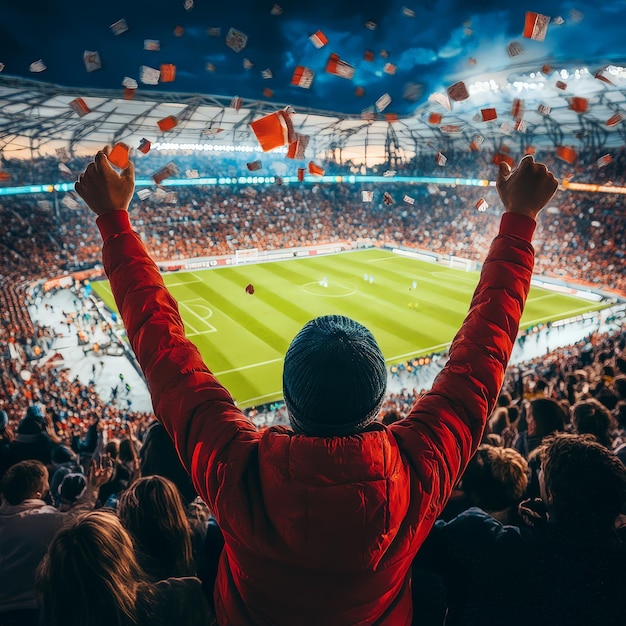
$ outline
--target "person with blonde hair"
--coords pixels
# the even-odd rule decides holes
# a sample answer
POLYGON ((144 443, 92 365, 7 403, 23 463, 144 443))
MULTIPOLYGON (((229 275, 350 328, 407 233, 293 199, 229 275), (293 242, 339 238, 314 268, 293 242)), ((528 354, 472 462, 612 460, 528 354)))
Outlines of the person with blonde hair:
POLYGON ((118 515, 123 525, 132 536, 139 561, 142 567, 151 579, 158 580, 172 576, 190 576, 196 573, 192 549, 191 533, 179 492, 173 483, 164 477, 154 475, 139 479, 134 483, 121 495, 118 507, 118 515))
POLYGON ((172 578, 155 583, 149 582, 136 557, 131 537, 115 515, 102 511, 94 511, 78 516, 59 532, 52 541, 39 569, 38 578, 42 626, 155 626, 177 624, 188 626, 205 626, 212 623, 212 617, 198 578, 172 578))

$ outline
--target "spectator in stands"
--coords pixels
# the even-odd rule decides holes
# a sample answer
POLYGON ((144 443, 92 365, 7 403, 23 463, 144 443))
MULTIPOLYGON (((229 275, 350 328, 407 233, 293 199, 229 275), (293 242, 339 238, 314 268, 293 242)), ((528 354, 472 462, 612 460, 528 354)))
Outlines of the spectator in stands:
POLYGON ((133 539, 139 563, 151 580, 156 581, 171 577, 191 576, 196 574, 190 530, 178 491, 171 481, 159 476, 140 478, 121 494, 117 513, 122 523, 133 539))
POLYGON ((617 428, 615 432, 615 438, 613 442, 613 450, 616 455, 624 464, 626 467, 626 401, 620 401, 616 407, 614 414, 617 424, 617 428))
MULTIPOLYGON (((501 532, 502 524, 509 524, 519 519, 516 514, 517 505, 524 496, 528 482, 528 466, 524 458, 515 450, 495 447, 483 444, 469 463, 462 479, 462 484, 466 509, 449 522, 438 520, 416 558, 413 571, 414 579, 419 580, 422 586, 427 581, 429 591, 428 595, 422 594, 420 587, 414 590, 415 604, 424 607, 425 614, 439 616, 437 609, 442 603, 448 607, 445 623, 449 625, 474 623, 496 624, 483 614, 484 605, 489 603, 492 588, 481 586, 481 582, 497 573, 491 568, 495 559, 494 536, 506 535, 501 532), (433 577, 441 577, 447 600, 432 594, 432 590, 438 590, 433 577)), ((422 624, 420 614, 416 613, 413 624, 422 624)), ((440 624, 444 621, 432 622, 440 624)))
POLYGON ((527 459, 532 451, 540 445, 544 437, 557 432, 561 432, 565 429, 565 425, 567 416, 561 405, 556 400, 549 398, 537 398, 525 404, 526 410, 527 431, 520 432, 514 442, 514 448, 519 452, 527 459))
POLYGON ((590 434, 594 436, 599 443, 611 450, 612 445, 610 433, 611 429, 614 425, 611 415, 608 409, 597 400, 592 398, 584 401, 578 402, 572 409, 574 431, 579 434, 590 434))
POLYGON ((619 626, 624 623, 623 608, 616 600, 626 584, 626 550, 615 529, 615 521, 626 503, 626 468, 603 446, 589 436, 560 433, 547 439, 540 449, 541 463, 541 500, 524 502, 521 510, 528 525, 523 527, 506 526, 474 509, 470 509, 448 524, 438 522, 417 559, 416 565, 443 574, 448 600, 447 626, 493 624, 524 626, 530 624, 580 626, 599 623, 603 626, 619 626))
POLYGON ((155 583, 146 583, 146 577, 136 559, 131 538, 115 516, 107 512, 95 511, 78 517, 54 537, 40 568, 38 587, 40 593, 42 618, 44 626, 169 626, 176 624, 195 626, 211 626, 212 617, 197 578, 172 578, 155 583))
POLYGON ((394 410, 386 411, 382 417, 381 422, 387 426, 392 424, 400 420, 401 416, 394 410))
POLYGON ((211 607, 214 611, 213 591, 217 577, 217 567, 224 543, 223 536, 215 519, 203 501, 198 497, 188 474, 182 464, 173 443, 162 424, 154 422, 147 431, 143 445, 140 450, 140 463, 142 476, 162 476, 175 485, 183 503, 188 524, 191 529, 194 558, 198 568, 198 575, 201 579, 211 607))
POLYGON ((46 497, 48 490, 48 470, 39 460, 26 460, 12 465, 5 474, 0 485, 2 500, 0 507, 0 623, 4 626, 38 626, 38 613, 35 592, 35 576, 36 570, 47 549, 49 543, 62 524, 64 517, 58 510, 46 503, 46 497))
POLYGON ((488 431, 501 437, 502 435, 510 426, 508 415, 508 408, 504 407, 497 407, 489 419, 488 424, 488 431))
POLYGON ((27 411, 25 417, 19 422, 15 439, 9 446, 12 463, 32 459, 41 461, 45 465, 51 464, 53 450, 60 442, 54 431, 50 417, 44 414, 39 405, 32 405, 27 411))
POLYGON ((6 411, 0 409, 0 481, 4 473, 11 463, 10 458, 10 444, 14 439, 14 435, 8 419, 6 411))
POLYGON ((134 443, 130 437, 124 437, 119 443, 119 462, 128 474, 130 483, 131 483, 138 477, 140 469, 138 458, 134 443))
POLYGON ((144 442, 139 454, 141 475, 146 476, 158 475, 166 478, 176 485, 186 507, 199 496, 194 488, 190 477, 182 464, 174 446, 163 425, 158 422, 154 422, 147 431, 144 442))
POLYGON ((52 462, 50 470, 50 490, 54 504, 58 506, 59 490, 61 484, 65 476, 72 473, 85 473, 78 460, 77 455, 69 448, 63 445, 59 445, 52 451, 52 462))
POLYGON ((476 453, 469 463, 462 479, 463 490, 468 498, 470 505, 481 509, 502 523, 507 524, 517 521, 516 515, 510 516, 516 513, 517 505, 525 495, 528 484, 529 474, 528 464, 522 455, 513 449, 496 447, 482 444, 478 449, 476 453))
POLYGON ((410 568, 414 557, 481 438, 485 423, 495 404, 514 343, 532 272, 534 219, 556 191, 557 182, 545 167, 526 156, 515 171, 502 163, 497 187, 507 212, 486 261, 468 315, 450 350, 450 359, 431 390, 417 402, 408 418, 386 428, 375 421, 386 390, 386 364, 372 333, 354 321, 334 314, 310 321, 294 338, 284 359, 283 389, 292 428, 274 427, 259 434, 203 362, 195 346, 186 339, 177 308, 138 235, 132 231, 127 211, 134 189, 133 165, 117 175, 102 151, 79 178, 75 188, 98 217, 104 241, 103 260, 132 345, 150 385, 156 416, 163 421, 198 489, 214 511, 226 539, 216 586, 217 618, 222 623, 338 624, 343 623, 408 623, 411 618, 410 568))
POLYGON ((68 512, 79 500, 84 495, 87 488, 87 480, 84 474, 80 473, 69 473, 64 475, 62 480, 58 487, 58 501, 57 506, 61 512, 68 512))

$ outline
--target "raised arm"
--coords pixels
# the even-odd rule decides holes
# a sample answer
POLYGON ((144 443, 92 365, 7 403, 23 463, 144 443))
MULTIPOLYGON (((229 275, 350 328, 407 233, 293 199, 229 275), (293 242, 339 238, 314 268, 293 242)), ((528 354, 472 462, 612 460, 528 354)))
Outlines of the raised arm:
MULTIPOLYGON (((156 417, 162 422, 172 439, 197 491, 213 506, 218 488, 218 465, 228 460, 230 443, 236 442, 250 442, 258 437, 254 427, 239 410, 228 392, 209 371, 195 346, 186 338, 176 302, 166 289, 159 271, 138 235, 131 228, 128 209, 134 189, 134 168, 132 163, 119 174, 110 166, 106 149, 97 154, 94 161, 79 178, 74 188, 98 217, 97 223, 103 238, 103 262, 119 310, 125 325, 130 342, 148 382, 156 417)), ((235 455, 241 459, 244 455, 240 449, 235 455)))
POLYGON ((480 442, 487 418, 491 414, 504 378, 504 373, 512 351, 529 288, 534 262, 534 251, 531 241, 537 215, 555 193, 558 183, 545 166, 534 162, 532 156, 525 156, 513 173, 508 165, 501 163, 497 188, 506 210, 502 217, 499 234, 492 243, 467 315, 451 346, 447 365, 437 377, 430 392, 417 401, 407 419, 392 425, 391 429, 420 481, 428 484, 424 491, 439 511, 444 506, 454 486, 480 442))

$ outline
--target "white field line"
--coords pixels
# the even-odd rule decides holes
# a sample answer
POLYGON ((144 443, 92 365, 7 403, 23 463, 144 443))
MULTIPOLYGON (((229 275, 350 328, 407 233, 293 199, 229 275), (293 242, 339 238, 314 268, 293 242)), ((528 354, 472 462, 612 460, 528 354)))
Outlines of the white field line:
POLYGON ((273 359, 247 365, 240 367, 213 373, 215 376, 219 376, 253 368, 263 366, 281 361, 283 360, 283 357, 273 359))
POLYGON ((246 404, 252 402, 256 402, 265 398, 268 398, 272 396, 276 396, 277 395, 282 396, 282 390, 279 390, 274 392, 255 397, 242 400, 238 400, 238 404, 246 404))
POLYGON ((432 353, 441 348, 450 346, 451 342, 447 342, 438 345, 417 350, 385 359, 387 362, 399 360, 407 358, 419 354, 423 355, 428 353, 432 353))
POLYGON ((528 299, 526 305, 537 302, 541 300, 552 298, 561 295, 568 295, 566 294, 552 293, 548 293, 541 296, 535 297, 531 299, 528 299))
MULTIPOLYGON (((559 313, 559 319, 564 319, 570 317, 579 313, 588 312, 593 312, 593 310, 588 307, 585 307, 559 313)), ((543 321, 546 318, 544 317, 529 321, 523 321, 524 325, 532 326, 543 321)))
MULTIPOLYGON (((283 357, 277 358, 247 365, 218 372, 214 372, 214 376, 218 376, 233 373, 244 370, 252 369, 258 367, 282 361, 283 357)), ((413 355, 422 354, 435 351, 440 348, 449 346, 450 342, 433 346, 385 359, 387 362, 399 360, 413 355)))
POLYGON ((203 281, 199 280, 194 280, 192 281, 182 281, 170 283, 166 283, 166 288, 177 287, 186 286, 198 283, 203 281))
POLYGON ((198 334, 203 334, 208 333, 217 332, 217 329, 208 322, 194 311, 184 302, 179 302, 179 305, 186 308, 189 313, 193 315, 200 320, 203 324, 207 326, 208 328, 204 333, 200 333, 189 324, 188 325, 198 334))
POLYGON ((200 335, 204 335, 205 333, 206 332, 201 332, 194 328, 189 322, 185 321, 184 320, 183 324, 192 330, 192 332, 190 333, 184 333, 187 338, 200 335))

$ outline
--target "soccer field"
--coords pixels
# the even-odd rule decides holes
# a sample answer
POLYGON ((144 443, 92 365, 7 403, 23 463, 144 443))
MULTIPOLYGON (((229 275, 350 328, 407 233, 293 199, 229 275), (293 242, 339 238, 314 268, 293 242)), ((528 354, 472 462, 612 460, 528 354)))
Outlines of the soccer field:
MULTIPOLYGON (((349 316, 367 326, 373 333, 380 345, 388 365, 445 350, 464 320, 479 273, 461 271, 399 256, 379 248, 339 254, 164 275, 164 281, 177 301, 188 337, 197 345, 207 364, 243 408, 281 399, 283 357, 293 337, 307 321, 319 315, 338 314, 349 316), (254 284, 254 295, 245 292, 248 283, 254 284)), ((599 309, 605 306, 532 286, 520 328, 526 328, 542 322, 552 321, 599 309)), ((108 281, 92 282, 93 289, 112 310, 116 310, 108 281)))

